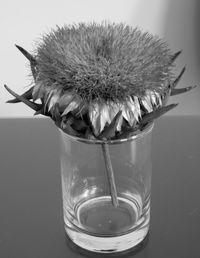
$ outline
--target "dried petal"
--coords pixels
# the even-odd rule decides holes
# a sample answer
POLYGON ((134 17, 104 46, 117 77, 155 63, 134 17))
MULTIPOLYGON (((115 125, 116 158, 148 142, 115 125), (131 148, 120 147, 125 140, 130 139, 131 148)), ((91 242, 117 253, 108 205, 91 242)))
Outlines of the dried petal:
POLYGON ((171 64, 175 61, 182 52, 182 50, 181 50, 177 52, 171 57, 170 64, 171 64))
POLYGON ((197 87, 197 85, 193 85, 195 86, 189 86, 184 88, 174 89, 171 90, 171 96, 177 95, 183 93, 187 92, 197 87))
POLYGON ((32 109, 36 111, 40 110, 41 109, 41 105, 36 103, 32 102, 20 95, 19 95, 13 91, 6 85, 4 85, 4 86, 8 92, 16 98, 20 100, 22 102, 28 106, 32 109))
POLYGON ((141 103, 143 106, 147 111, 148 112, 152 112, 153 108, 151 104, 151 100, 149 96, 145 96, 141 98, 141 103))
POLYGON ((17 45, 15 45, 18 49, 30 62, 31 71, 34 79, 36 82, 37 72, 36 67, 37 63, 36 59, 27 51, 23 48, 17 45))
POLYGON ((32 75, 34 79, 34 81, 36 81, 37 75, 37 70, 33 63, 30 63, 32 75))
POLYGON ((142 119, 139 124, 140 127, 142 127, 148 123, 151 122, 155 119, 161 116, 165 113, 167 112, 178 105, 179 104, 169 104, 171 105, 161 107, 155 110, 150 113, 146 114, 142 119))
POLYGON ((49 101, 48 106, 48 111, 50 111, 55 104, 58 103, 59 99, 59 95, 55 94, 52 94, 52 96, 49 101))
POLYGON ((115 136, 116 129, 119 121, 120 119, 121 116, 122 118, 122 111, 119 111, 114 118, 110 124, 111 125, 109 125, 106 127, 105 128, 101 133, 99 136, 100 139, 107 138, 105 139, 109 139, 115 136))
MULTIPOLYGON (((109 109, 110 122, 111 121, 112 121, 116 115, 121 109, 122 111, 122 105, 118 103, 110 102, 108 103, 109 109)), ((119 119, 116 129, 118 131, 122 130, 121 129, 122 124, 123 120, 123 116, 122 115, 119 119)))
POLYGON ((157 106, 157 101, 155 91, 150 90, 146 90, 146 94, 150 97, 150 99, 152 106, 157 106))
POLYGON ((30 61, 32 65, 36 66, 37 63, 35 58, 23 48, 20 46, 16 44, 15 45, 22 54, 30 61))
POLYGON ((132 121, 128 123, 132 126, 139 120, 139 116, 141 115, 140 108, 140 104, 138 107, 139 101, 137 104, 138 99, 137 101, 133 101, 133 100, 130 96, 129 98, 129 102, 128 100, 127 104, 131 113, 132 119, 132 121))
POLYGON ((162 102, 161 95, 157 92, 156 91, 154 92, 156 96, 157 106, 158 107, 162 106, 162 102))
POLYGON ((44 110, 45 108, 45 111, 48 105, 48 111, 50 111, 55 104, 58 103, 59 103, 60 98, 62 90, 62 89, 56 87, 56 84, 54 89, 51 88, 53 87, 49 88, 48 92, 46 92, 46 98, 44 110))
POLYGON ((84 101, 80 101, 80 103, 78 107, 74 110, 73 109, 73 114, 77 117, 81 117, 87 113, 88 111, 88 106, 84 101))
POLYGON ((186 67, 183 67, 183 68, 180 73, 172 84, 172 89, 174 89, 177 85, 182 77, 186 69, 186 67))
POLYGON ((100 118, 99 113, 100 113, 99 111, 100 109, 98 103, 92 103, 94 104, 90 104, 89 109, 89 116, 94 132, 95 135, 98 135, 100 132, 100 120, 99 116, 100 118))
POLYGON ((65 109, 73 99, 74 98, 72 94, 70 93, 66 93, 62 95, 59 100, 59 107, 61 111, 64 111, 65 109))
POLYGON ((139 97, 134 96, 135 110, 135 117, 138 122, 140 116, 141 119, 141 113, 140 104, 138 98, 139 97))
POLYGON ((61 117, 59 109, 58 103, 54 103, 56 104, 51 108, 52 119, 55 121, 59 121, 57 122, 61 121, 61 117))
POLYGON ((63 113, 62 112, 62 116, 66 115, 71 111, 75 110, 79 105, 79 104, 76 100, 72 100, 65 109, 63 113))
MULTIPOLYGON (((33 87, 31 87, 31 88, 21 95, 21 97, 22 97, 29 100, 30 98, 31 100, 32 96, 33 87)), ((18 99, 17 98, 7 101, 7 103, 15 103, 22 102, 18 99)))
POLYGON ((130 102, 128 106, 128 102, 126 103, 125 103, 124 103, 122 107, 122 116, 127 120, 130 125, 130 126, 134 126, 133 125, 135 119, 134 114, 130 108, 130 106, 129 108, 130 102))
POLYGON ((111 122, 110 116, 109 113, 109 108, 107 104, 102 104, 100 107, 100 111, 99 109, 100 115, 99 113, 100 119, 100 132, 102 131, 107 123, 110 124, 111 122))
POLYGON ((46 88, 45 87, 42 83, 38 82, 37 82, 34 87, 33 89, 32 96, 34 101, 38 99, 40 99, 44 98, 46 88))

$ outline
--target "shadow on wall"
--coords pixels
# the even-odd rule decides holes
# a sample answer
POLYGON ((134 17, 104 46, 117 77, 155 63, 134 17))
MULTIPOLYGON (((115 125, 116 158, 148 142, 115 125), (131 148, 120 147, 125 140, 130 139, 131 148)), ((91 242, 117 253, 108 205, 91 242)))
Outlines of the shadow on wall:
MULTIPOLYGON (((186 64, 187 68, 185 73, 178 87, 182 87, 192 85, 200 85, 200 14, 200 0, 169 0, 168 8, 167 8, 165 16, 166 18, 163 24, 163 34, 166 39, 170 45, 170 48, 175 52, 181 49, 184 51, 177 61, 177 69, 176 74, 178 74, 181 68, 186 64)), ((190 92, 172 98, 172 102, 176 102, 180 103, 176 110, 169 112, 173 114, 184 115, 200 115, 200 87, 190 92)))

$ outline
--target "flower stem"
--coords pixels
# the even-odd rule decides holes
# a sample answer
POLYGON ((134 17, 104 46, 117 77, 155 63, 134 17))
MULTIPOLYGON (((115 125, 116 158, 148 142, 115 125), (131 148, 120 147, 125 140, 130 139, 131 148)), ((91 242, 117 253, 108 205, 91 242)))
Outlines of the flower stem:
POLYGON ((107 143, 103 143, 102 146, 102 150, 105 162, 106 169, 108 181, 109 185, 110 193, 112 201, 112 203, 115 208, 119 205, 117 197, 117 193, 116 186, 115 182, 114 173, 110 156, 108 144, 107 143))

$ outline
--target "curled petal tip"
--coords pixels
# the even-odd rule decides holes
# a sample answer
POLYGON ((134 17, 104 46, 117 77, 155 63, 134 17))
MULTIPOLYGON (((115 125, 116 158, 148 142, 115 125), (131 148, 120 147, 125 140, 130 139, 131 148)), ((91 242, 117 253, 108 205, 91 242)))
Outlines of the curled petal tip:
POLYGON ((144 116, 140 122, 140 124, 138 125, 142 126, 146 124, 147 123, 151 122, 156 119, 163 115, 167 112, 174 108, 179 104, 177 103, 173 104, 171 104, 167 106, 163 106, 151 112, 144 116))
POLYGON ((171 109, 179 105, 179 103, 173 103, 175 104, 171 104, 171 108, 169 109, 171 109))
POLYGON ((28 106, 32 109, 36 111, 41 108, 41 105, 39 104, 35 104, 37 103, 32 102, 20 95, 19 95, 13 91, 5 84, 4 85, 4 86, 9 93, 14 96, 14 97, 28 106))
POLYGON ((173 55, 171 59, 171 63, 173 63, 178 57, 182 52, 183 50, 181 48, 181 50, 177 52, 173 55))
POLYGON ((34 67, 37 63, 36 60, 30 53, 20 46, 16 44, 15 45, 18 49, 30 62, 34 67))
POLYGON ((198 85, 195 85, 187 87, 189 91, 190 90, 194 89, 200 86, 198 86, 198 85))
POLYGON ((16 99, 14 99, 6 101, 6 103, 19 103, 20 101, 16 99))
POLYGON ((185 73, 186 67, 187 66, 184 66, 180 73, 174 81, 171 86, 173 90, 175 88, 181 79, 184 73, 185 73))
POLYGON ((197 87, 197 85, 193 85, 195 86, 189 86, 184 88, 172 89, 171 93, 171 97, 172 96, 180 94, 187 92, 197 87))

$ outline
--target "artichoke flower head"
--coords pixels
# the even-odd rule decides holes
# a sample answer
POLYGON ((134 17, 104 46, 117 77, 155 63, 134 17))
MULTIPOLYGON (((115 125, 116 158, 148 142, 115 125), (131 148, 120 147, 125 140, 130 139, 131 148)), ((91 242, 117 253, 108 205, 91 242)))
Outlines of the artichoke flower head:
POLYGON ((166 105, 169 96, 187 91, 194 87, 189 87, 182 89, 174 89, 186 68, 184 68, 176 79, 173 73, 174 61, 182 51, 172 54, 167 44, 158 37, 123 24, 105 23, 99 24, 93 23, 89 24, 81 23, 73 26, 66 25, 62 28, 58 27, 45 35, 39 43, 33 55, 29 54, 26 50, 18 46, 19 50, 29 59, 34 80, 34 86, 20 97, 6 86, 9 91, 15 96, 18 101, 22 101, 35 109, 37 114, 42 114, 51 117, 62 130, 69 134, 85 138, 108 139, 115 139, 122 138, 139 130, 143 130, 144 126, 172 108, 177 104, 166 105), (35 100, 39 100, 42 104, 36 104, 35 100))

